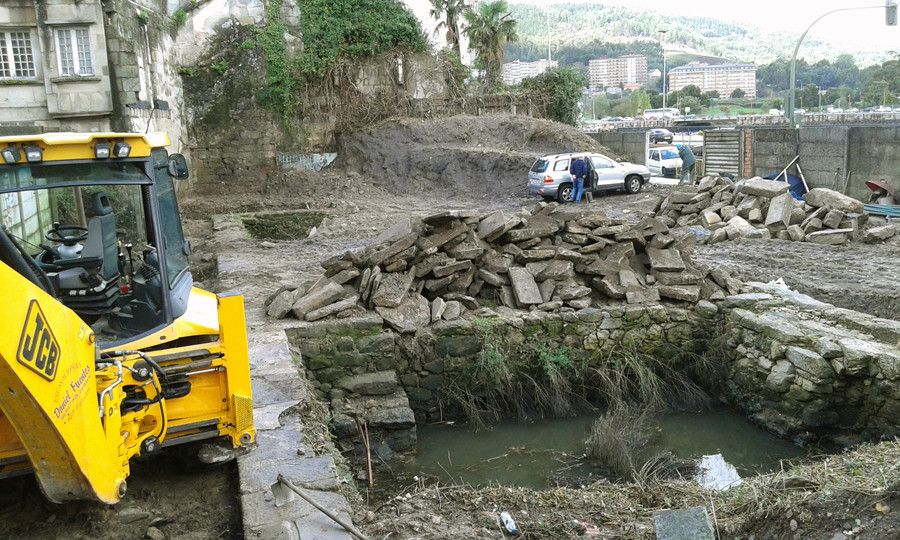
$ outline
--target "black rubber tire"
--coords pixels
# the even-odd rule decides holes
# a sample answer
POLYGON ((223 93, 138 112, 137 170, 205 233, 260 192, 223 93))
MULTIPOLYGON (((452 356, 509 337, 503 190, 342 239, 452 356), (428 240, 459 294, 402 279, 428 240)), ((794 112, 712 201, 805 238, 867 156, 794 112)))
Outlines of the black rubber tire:
POLYGON ((573 185, 570 183, 564 183, 559 186, 557 194, 557 201, 562 204, 569 203, 573 202, 572 194, 573 190, 573 185))
POLYGON ((625 178, 625 189, 626 193, 632 194, 639 193, 643 186, 643 180, 640 176, 636 175, 631 175, 625 178))

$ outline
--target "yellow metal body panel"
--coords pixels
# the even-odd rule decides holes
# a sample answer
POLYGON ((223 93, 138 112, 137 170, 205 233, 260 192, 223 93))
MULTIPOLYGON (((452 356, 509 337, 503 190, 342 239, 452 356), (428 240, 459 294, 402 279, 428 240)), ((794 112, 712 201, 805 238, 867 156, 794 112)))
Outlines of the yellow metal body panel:
POLYGON ((0 283, 4 283, 5 295, 1 316, 10 330, 0 342, 0 405, 7 425, 13 428, 24 447, 46 497, 56 502, 88 498, 110 503, 116 502, 128 471, 127 457, 119 455, 120 433, 118 411, 101 421, 97 403, 97 376, 94 365, 95 352, 93 332, 70 310, 4 264, 0 264, 0 283), (48 369, 51 360, 57 363, 51 374, 48 369))
MULTIPOLYGON (((152 334, 118 349, 145 350, 166 369, 184 367, 191 385, 190 394, 176 399, 167 399, 138 411, 119 414, 125 387, 141 386, 150 400, 156 397, 156 389, 146 382, 137 381, 127 368, 122 373, 122 381, 117 385, 116 367, 109 366, 98 372, 94 371, 93 333, 73 312, 4 265, 0 264, 0 283, 15 283, 20 295, 0 310, 8 321, 24 317, 31 298, 42 297, 41 306, 49 305, 54 316, 65 313, 66 321, 53 324, 54 335, 71 340, 73 335, 88 336, 80 361, 60 362, 59 381, 70 384, 73 375, 83 376, 86 368, 90 385, 70 401, 82 407, 66 418, 78 427, 69 434, 61 429, 53 435, 54 418, 45 416, 50 425, 40 436, 40 448, 70 448, 75 442, 102 467, 99 471, 86 470, 65 453, 48 461, 56 466, 46 474, 37 466, 29 445, 33 444, 35 420, 31 402, 15 399, 10 409, 0 397, 0 472, 9 474, 34 468, 48 497, 57 502, 74 499, 95 499, 110 503, 118 501, 118 487, 128 474, 128 459, 140 453, 140 443, 152 435, 165 446, 210 437, 225 437, 235 446, 248 446, 256 440, 252 417, 252 396, 243 297, 220 297, 196 288, 192 290, 187 312, 172 324, 152 334), (105 492, 88 483, 74 490, 66 480, 63 488, 52 488, 72 476, 99 482, 106 486, 105 492), (110 395, 104 401, 104 417, 101 423, 96 397, 111 386, 110 395), (180 338, 207 336, 203 343, 181 346, 175 341, 180 338), (105 428, 91 435, 91 425, 105 428), (203 359, 200 365, 190 364, 198 358, 203 359)), ((0 388, 17 377, 8 370, 28 370, 17 394, 49 383, 41 375, 16 364, 14 354, 19 341, 5 338, 0 341, 0 388)), ((57 389, 48 403, 56 409, 65 398, 65 393, 57 389)), ((123 366, 132 367, 143 359, 133 354, 123 358, 123 366)), ((60 349, 67 352, 73 348, 61 340, 60 349)))
MULTIPOLYGON (((29 135, 0 137, 0 149, 12 144, 21 147, 25 145, 36 145, 42 149, 44 161, 77 160, 94 159, 93 141, 123 140, 131 146, 130 157, 148 157, 152 148, 164 147, 170 144, 169 136, 164 133, 139 134, 133 133, 64 133, 49 133, 37 135, 29 135)), ((24 152, 20 156, 18 163, 26 163, 24 152)))
MULTIPOLYGON (((98 352, 93 332, 74 312, 4 264, 0 262, 0 285, 6 294, 0 306, 0 320, 6 321, 9 331, 0 333, 0 477, 34 471, 45 494, 53 501, 87 499, 116 503, 124 492, 130 458, 141 454, 142 443, 155 436, 164 446, 215 438, 229 440, 233 446, 246 446, 255 442, 246 325, 242 296, 220 297, 194 287, 184 314, 170 324, 115 349, 98 352), (191 386, 188 394, 159 400, 163 377, 152 370, 150 380, 136 378, 136 366, 145 360, 131 350, 150 355, 167 375, 191 386), (127 392, 142 394, 149 404, 123 408, 127 392)), ((94 140, 123 140, 132 146, 131 157, 148 157, 152 149, 170 144, 166 134, 58 133, 0 138, 0 147, 35 144, 42 148, 44 161, 92 159, 94 140)))

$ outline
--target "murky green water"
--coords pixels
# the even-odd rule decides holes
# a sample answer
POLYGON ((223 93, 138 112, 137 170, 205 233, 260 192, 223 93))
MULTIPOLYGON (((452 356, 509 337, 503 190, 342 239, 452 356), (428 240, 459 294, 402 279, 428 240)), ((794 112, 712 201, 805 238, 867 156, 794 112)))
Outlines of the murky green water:
MULTIPOLYGON (((492 483, 542 488, 557 484, 563 478, 589 480, 592 475, 603 474, 578 458, 584 453, 583 445, 595 415, 564 419, 552 419, 530 424, 505 423, 494 426, 491 430, 476 431, 464 426, 418 426, 418 454, 405 470, 405 474, 419 474, 437 478, 444 482, 484 485, 492 483)), ((737 413, 726 410, 713 410, 697 413, 682 413, 665 415, 658 418, 659 432, 655 445, 672 451, 677 457, 688 458, 719 453, 744 476, 779 468, 779 460, 801 457, 806 451, 755 426, 737 413)))

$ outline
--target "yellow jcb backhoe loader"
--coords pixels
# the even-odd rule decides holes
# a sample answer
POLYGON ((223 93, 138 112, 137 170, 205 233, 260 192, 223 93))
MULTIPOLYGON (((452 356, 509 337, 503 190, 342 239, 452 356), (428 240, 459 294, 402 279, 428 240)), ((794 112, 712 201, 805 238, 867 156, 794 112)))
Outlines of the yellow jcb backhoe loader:
POLYGON ((213 460, 235 455, 255 442, 243 297, 217 295, 195 288, 188 266, 190 244, 184 240, 173 181, 188 177, 184 156, 166 153, 169 138, 165 134, 56 133, 0 138, 0 374, 0 478, 34 472, 45 495, 52 501, 91 500, 114 503, 124 496, 131 457, 150 455, 170 446, 196 442, 213 460))

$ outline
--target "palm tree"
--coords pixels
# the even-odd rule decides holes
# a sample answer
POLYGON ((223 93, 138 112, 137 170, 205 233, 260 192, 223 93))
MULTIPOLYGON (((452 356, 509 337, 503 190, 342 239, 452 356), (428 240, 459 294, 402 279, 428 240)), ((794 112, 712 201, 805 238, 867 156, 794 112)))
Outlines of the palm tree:
POLYGON ((506 0, 496 0, 491 2, 480 3, 476 11, 469 9, 464 12, 464 16, 467 26, 464 31, 469 38, 471 48, 477 50, 477 60, 479 65, 485 72, 484 78, 486 89, 493 90, 499 86, 500 74, 503 61, 505 43, 518 40, 516 21, 511 18, 506 0))
POLYGON ((460 17, 466 8, 465 4, 465 0, 430 0, 432 7, 430 11, 432 17, 439 21, 436 27, 436 31, 446 27, 446 40, 448 45, 452 47, 458 58, 461 57, 460 38, 460 32, 459 27, 460 17))

